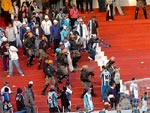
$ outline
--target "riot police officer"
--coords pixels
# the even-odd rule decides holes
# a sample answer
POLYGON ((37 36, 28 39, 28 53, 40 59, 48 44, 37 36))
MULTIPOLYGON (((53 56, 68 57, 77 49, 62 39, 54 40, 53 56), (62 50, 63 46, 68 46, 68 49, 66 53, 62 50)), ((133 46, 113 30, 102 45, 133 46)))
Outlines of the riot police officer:
POLYGON ((90 88, 92 89, 92 93, 91 91, 92 96, 96 96, 95 92, 94 94, 94 89, 92 84, 89 78, 89 76, 93 77, 94 75, 94 73, 90 71, 88 71, 88 66, 87 65, 83 65, 81 69, 81 74, 80 79, 82 84, 84 88, 83 94, 81 96, 82 99, 87 89, 90 88))
POLYGON ((46 43, 46 37, 43 35, 41 38, 41 40, 39 46, 39 58, 38 65, 38 69, 41 69, 42 59, 42 57, 47 58, 48 56, 46 52, 47 48, 46 43))
POLYGON ((34 42, 35 38, 33 34, 30 32, 28 32, 27 37, 24 42, 24 46, 27 52, 27 59, 28 57, 27 62, 27 66, 31 66, 32 64, 32 63, 34 56, 35 43, 34 42))
POLYGON ((60 91, 57 83, 56 83, 54 75, 55 75, 56 71, 56 70, 53 66, 53 61, 52 60, 48 60, 47 64, 48 62, 48 65, 45 70, 45 80, 46 82, 44 86, 41 94, 44 95, 45 95, 45 92, 47 88, 48 87, 50 82, 52 82, 52 83, 57 89, 57 91, 60 91))
POLYGON ((139 7, 142 6, 143 11, 145 19, 147 19, 147 13, 145 5, 146 5, 146 0, 137 0, 136 8, 135 15, 135 19, 139 18, 138 17, 138 15, 139 7))

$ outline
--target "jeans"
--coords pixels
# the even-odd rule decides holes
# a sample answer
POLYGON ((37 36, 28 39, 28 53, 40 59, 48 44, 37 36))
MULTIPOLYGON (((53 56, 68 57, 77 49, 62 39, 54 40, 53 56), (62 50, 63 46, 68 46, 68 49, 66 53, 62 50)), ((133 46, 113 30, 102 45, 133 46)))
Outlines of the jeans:
POLYGON ((18 60, 9 60, 9 75, 12 76, 13 75, 13 71, 14 65, 15 65, 20 75, 24 74, 23 73, 20 67, 18 60))
POLYGON ((105 98, 105 95, 107 95, 109 89, 109 85, 102 85, 102 100, 106 99, 105 98))
POLYGON ((33 107, 26 107, 27 113, 36 113, 35 106, 31 106, 33 107))
POLYGON ((98 0, 99 6, 99 11, 101 12, 105 12, 105 0, 98 0))
POLYGON ((8 55, 4 55, 3 57, 3 61, 4 71, 8 71, 8 65, 7 67, 8 63, 8 55))

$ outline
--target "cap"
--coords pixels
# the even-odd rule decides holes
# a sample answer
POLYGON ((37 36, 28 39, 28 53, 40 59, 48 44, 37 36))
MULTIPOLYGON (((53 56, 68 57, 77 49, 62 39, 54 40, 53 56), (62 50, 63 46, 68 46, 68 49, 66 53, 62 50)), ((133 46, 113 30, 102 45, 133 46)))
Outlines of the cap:
POLYGON ((61 49, 60 48, 56 48, 55 52, 57 53, 61 53, 61 49))
POLYGON ((45 15, 45 19, 49 19, 48 15, 45 15))
POLYGON ((92 34, 93 38, 94 37, 98 36, 96 34, 92 34))
POLYGON ((81 22, 84 20, 82 19, 78 20, 81 22))
POLYGON ((63 54, 67 53, 67 51, 68 50, 64 49, 62 51, 63 54))
POLYGON ((33 81, 29 81, 28 85, 29 84, 33 84, 33 81))
POLYGON ((67 29, 67 25, 66 27, 64 24, 63 29, 67 29))
POLYGON ((54 62, 52 60, 48 60, 48 64, 52 64, 54 62))
POLYGON ((30 30, 30 27, 26 27, 26 30, 30 30))
POLYGON ((5 81, 4 84, 4 86, 9 84, 9 82, 5 81))
POLYGON ((2 39, 3 41, 7 41, 7 39, 4 35, 2 39))
POLYGON ((87 69, 89 67, 86 65, 82 65, 81 69, 82 68, 83 69, 87 69))
POLYGON ((41 38, 41 40, 46 40, 46 37, 43 35, 41 38))
POLYGON ((23 25, 27 23, 26 22, 22 22, 23 25))
POLYGON ((68 81, 66 83, 67 86, 72 84, 68 81))
POLYGON ((73 35, 72 33, 70 36, 71 39, 74 39, 75 37, 74 33, 73 35))
POLYGON ((54 20, 53 23, 57 24, 59 22, 56 20, 54 20))
POLYGON ((54 85, 51 85, 50 89, 54 89, 54 85))

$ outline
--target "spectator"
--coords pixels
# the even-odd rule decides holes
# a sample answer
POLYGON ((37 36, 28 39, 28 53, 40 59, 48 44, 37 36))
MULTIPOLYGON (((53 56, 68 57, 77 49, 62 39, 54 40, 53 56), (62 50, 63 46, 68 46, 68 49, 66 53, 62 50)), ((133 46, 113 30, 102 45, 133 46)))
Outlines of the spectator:
POLYGON ((66 92, 67 88, 65 87, 63 87, 63 90, 61 94, 58 98, 59 99, 61 99, 62 111, 65 112, 69 112, 69 105, 70 107, 69 101, 67 97, 66 92))
POLYGON ((4 89, 4 93, 2 94, 3 104, 3 111, 4 113, 8 113, 11 112, 9 113, 13 112, 12 104, 10 102, 10 97, 9 90, 6 86, 4 89))
POLYGON ((1 2, 1 6, 4 12, 4 21, 6 26, 8 26, 9 23, 11 23, 11 19, 12 7, 12 1, 10 0, 2 0, 1 2))
POLYGON ((5 87, 6 88, 8 88, 9 92, 7 93, 12 94, 12 92, 9 86, 9 84, 6 80, 6 82, 4 82, 4 85, 1 90, 1 95, 3 95, 5 87))
POLYGON ((124 14, 120 5, 120 0, 117 0, 113 1, 113 15, 116 15, 115 8, 116 7, 117 7, 119 14, 123 16, 124 14))
POLYGON ((115 110, 117 106, 117 102, 118 98, 117 97, 117 93, 115 87, 115 85, 116 87, 115 82, 110 82, 110 87, 107 94, 108 98, 108 102, 109 101, 111 105, 111 109, 114 110, 115 110))
POLYGON ((24 101, 25 107, 27 111, 27 113, 36 113, 35 106, 34 98, 34 94, 32 89, 33 85, 33 81, 29 81, 28 85, 25 90, 24 93, 24 101))
POLYGON ((88 13, 89 9, 88 10, 88 5, 90 5, 90 12, 93 13, 93 0, 85 0, 86 4, 86 13, 88 13))
POLYGON ((106 98, 104 98, 107 93, 108 93, 109 87, 110 85, 109 84, 111 79, 111 75, 108 70, 107 70, 105 66, 102 66, 102 71, 100 75, 100 77, 102 80, 102 100, 104 103, 104 99, 106 98))
POLYGON ((60 28, 58 24, 58 22, 59 21, 55 20, 53 21, 54 25, 52 25, 50 29, 51 35, 52 41, 53 39, 54 53, 55 53, 56 48, 58 48, 60 40, 60 28))
POLYGON ((45 15, 45 19, 42 21, 41 26, 44 32, 48 42, 48 49, 50 49, 50 43, 51 39, 50 36, 51 32, 50 34, 50 28, 52 25, 52 23, 48 16, 49 15, 45 15))
POLYGON ((12 25, 12 23, 11 24, 10 22, 6 28, 5 33, 6 31, 6 37, 8 38, 8 42, 11 43, 9 44, 16 47, 16 40, 15 29, 12 25))
POLYGON ((7 42, 6 47, 8 49, 9 53, 9 75, 7 75, 7 77, 11 77, 13 75, 13 71, 14 65, 15 65, 18 71, 21 76, 25 76, 24 75, 20 67, 19 63, 18 59, 19 61, 18 53, 17 55, 18 49, 16 47, 12 46, 10 46, 7 42))
POLYGON ((98 0, 99 8, 100 13, 101 12, 105 12, 105 0, 98 0))
POLYGON ((85 89, 87 90, 83 98, 84 100, 84 108, 86 112, 90 112, 94 110, 94 107, 91 94, 91 88, 87 88, 89 89, 85 89))
POLYGON ((16 106, 18 111, 22 111, 23 110, 24 111, 25 110, 24 99, 22 93, 22 89, 21 88, 17 88, 16 101, 16 106))
POLYGON ((137 108, 138 106, 138 92, 139 88, 138 90, 138 84, 136 83, 136 79, 134 78, 132 78, 132 83, 130 85, 130 94, 132 98, 132 107, 137 108))
POLYGON ((14 17, 18 17, 19 9, 17 5, 17 1, 15 0, 12 2, 12 8, 11 19, 13 23, 14 17))
POLYGON ((54 89, 54 88, 53 84, 50 88, 50 91, 48 93, 48 99, 49 113, 61 112, 60 111, 57 100, 58 96, 54 89))
POLYGON ((113 0, 106 0, 106 21, 110 21, 114 20, 113 13, 113 0))

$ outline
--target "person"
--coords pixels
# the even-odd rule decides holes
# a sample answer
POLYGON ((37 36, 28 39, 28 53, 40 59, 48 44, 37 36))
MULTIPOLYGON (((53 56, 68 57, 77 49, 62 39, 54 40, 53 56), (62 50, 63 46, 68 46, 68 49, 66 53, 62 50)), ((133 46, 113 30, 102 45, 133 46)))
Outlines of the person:
POLYGON ((97 34, 98 32, 97 33, 98 29, 98 23, 96 19, 96 16, 93 16, 92 19, 91 18, 88 22, 88 26, 87 24, 88 28, 88 30, 90 33, 89 32, 90 36, 93 34, 97 34))
POLYGON ((24 98, 22 94, 22 92, 23 92, 21 88, 17 88, 17 92, 15 100, 16 100, 16 103, 17 111, 21 111, 21 112, 25 111, 24 98))
POLYGON ((83 4, 84 0, 76 0, 77 8, 78 10, 79 8, 83 14, 84 11, 83 4), (80 8, 79 7, 80 5, 80 8))
POLYGON ((69 103, 69 107, 68 108, 70 112, 71 110, 72 105, 71 100, 71 96, 73 93, 72 87, 70 82, 68 80, 66 83, 66 88, 67 88, 66 92, 69 103))
POLYGON ((132 107, 137 108, 138 106, 138 97, 139 99, 138 90, 138 84, 136 83, 136 79, 134 78, 132 78, 132 83, 130 85, 130 94, 132 98, 132 107))
POLYGON ((60 112, 59 106, 57 100, 58 96, 54 89, 54 85, 51 85, 50 90, 48 93, 48 97, 47 98, 49 109, 49 113, 51 113, 60 112))
POLYGON ((116 109, 117 105, 117 99, 118 101, 117 97, 117 93, 115 87, 115 82, 113 81, 110 82, 110 87, 107 93, 108 101, 109 101, 111 105, 111 109, 114 110, 116 109))
POLYGON ((8 39, 8 41, 10 44, 11 45, 16 47, 16 40, 15 29, 12 25, 12 23, 8 23, 8 26, 7 26, 5 31, 7 39, 8 39))
POLYGON ((114 0, 113 3, 113 15, 116 15, 115 8, 116 7, 117 7, 119 14, 123 16, 124 14, 120 5, 120 0, 114 0))
POLYGON ((5 45, 6 45, 7 42, 8 44, 7 38, 3 36, 2 41, 2 43, 0 47, 1 51, 0 49, 0 54, 2 57, 3 62, 4 72, 8 72, 8 64, 9 54, 5 45))
POLYGON ((68 50, 65 49, 61 50, 61 54, 60 52, 57 57, 58 67, 58 82, 61 83, 63 82, 61 82, 63 78, 66 78, 67 81, 69 81, 69 75, 67 67, 68 65, 67 55, 67 51, 68 50))
POLYGON ((65 112, 69 112, 69 108, 68 110, 70 103, 69 105, 69 101, 67 97, 66 92, 67 89, 64 85, 63 90, 60 96, 59 95, 57 99, 61 99, 62 111, 65 112))
POLYGON ((54 75, 55 77, 56 70, 53 66, 53 62, 54 61, 50 60, 48 61, 48 65, 45 70, 45 78, 46 76, 45 80, 46 82, 44 86, 41 94, 44 95, 45 95, 45 92, 48 87, 50 82, 52 82, 55 87, 56 87, 58 92, 60 91, 60 90, 57 83, 56 83, 55 79, 54 75))
POLYGON ((54 54, 57 47, 58 48, 60 40, 60 27, 58 26, 58 22, 59 21, 55 20, 53 21, 54 25, 52 25, 50 29, 51 34, 50 38, 51 37, 53 41, 54 50, 54 54))
POLYGON ((139 18, 138 17, 138 15, 139 7, 142 6, 143 11, 145 19, 147 19, 147 15, 146 6, 147 2, 146 4, 146 0, 137 0, 136 3, 136 8, 135 15, 135 19, 139 18))
POLYGON ((93 13, 93 0, 85 0, 86 6, 86 13, 88 13, 88 9, 89 11, 88 6, 89 4, 90 6, 90 12, 93 13))
POLYGON ((63 29, 61 32, 61 42, 65 43, 64 42, 65 37, 66 38, 69 39, 69 31, 67 29, 67 25, 66 27, 64 24, 63 29))
POLYGON ((9 90, 9 92, 7 93, 12 94, 12 92, 9 86, 9 82, 5 81, 7 82, 4 82, 4 85, 1 89, 1 95, 3 95, 5 87, 6 89, 6 86, 9 90))
POLYGON ((18 49, 16 47, 12 46, 10 46, 7 42, 6 47, 8 49, 9 55, 9 75, 7 75, 7 77, 11 77, 13 74, 13 69, 15 65, 18 71, 21 76, 24 76, 23 72, 20 67, 19 63, 19 59, 18 54, 17 55, 18 49))
POLYGON ((63 26, 65 15, 63 12, 63 11, 62 7, 59 12, 56 16, 57 21, 58 19, 60 29, 62 30, 63 28, 63 26))
POLYGON ((19 7, 17 5, 17 0, 14 0, 12 3, 12 8, 11 19, 13 23, 13 21, 15 16, 18 17, 19 9, 19 7))
POLYGON ((8 23, 11 23, 11 19, 12 7, 12 1, 10 0, 2 0, 1 2, 1 6, 4 12, 4 21, 6 26, 8 26, 8 23), (7 4, 6 5, 6 3, 7 3, 7 4))
POLYGON ((113 13, 113 0, 106 0, 106 21, 110 21, 114 20, 113 13))
POLYGON ((105 10, 105 0, 98 0, 99 10, 99 12, 105 12, 106 8, 105 10))
POLYGON ((83 98, 84 100, 84 108, 86 112, 90 112, 94 110, 94 107, 91 94, 91 88, 87 88, 86 91, 86 92, 83 98))
POLYGON ((82 94, 81 97, 82 99, 85 93, 86 93, 86 89, 90 87, 91 89, 92 87, 92 93, 91 91, 92 96, 94 96, 95 98, 96 94, 94 92, 94 88, 90 80, 89 81, 89 76, 93 77, 94 75, 94 73, 90 71, 88 71, 88 66, 87 65, 83 65, 81 69, 81 72, 80 79, 84 89, 82 94))
POLYGON ((32 89, 33 85, 33 81, 29 81, 28 84, 29 85, 25 88, 24 95, 24 101, 25 107, 27 111, 27 113, 36 113, 35 106, 34 97, 34 93, 32 89))
POLYGON ((74 7, 76 6, 74 4, 72 8, 70 8, 70 12, 68 13, 70 13, 71 25, 72 26, 74 26, 75 22, 79 16, 79 13, 78 8, 74 7))
POLYGON ((105 96, 107 93, 109 89, 110 85, 111 84, 109 84, 111 79, 111 75, 109 71, 107 70, 105 66, 102 66, 102 71, 100 75, 100 77, 102 80, 102 100, 104 103, 105 96))
POLYGON ((45 19, 41 22, 41 26, 44 32, 48 42, 48 49, 50 49, 50 36, 51 32, 50 34, 50 28, 52 25, 52 23, 48 16, 49 15, 45 15, 45 19))
POLYGON ((148 105, 147 107, 149 96, 148 98, 148 93, 146 92, 144 92, 144 94, 141 98, 141 105, 142 113, 146 113, 148 109, 148 105))
POLYGON ((78 24, 77 29, 78 32, 80 37, 81 37, 82 42, 83 46, 83 50, 87 49, 86 48, 86 44, 88 40, 88 32, 87 27, 83 20, 81 18, 80 20, 80 24, 78 24))
POLYGON ((9 113, 13 112, 12 103, 11 105, 10 98, 9 90, 6 86, 4 89, 4 93, 2 94, 3 108, 3 112, 5 113, 9 113))
POLYGON ((77 63, 81 57, 81 54, 78 49, 78 44, 76 43, 75 36, 76 35, 72 34, 71 33, 69 42, 70 44, 70 50, 72 54, 72 64, 74 68, 77 68, 77 63))
POLYGON ((32 63, 34 56, 35 42, 34 44, 35 40, 34 42, 35 38, 32 33, 33 32, 28 32, 27 37, 24 41, 24 46, 27 52, 27 66, 32 66, 33 64, 32 63))
POLYGON ((39 51, 38 49, 39 55, 38 68, 39 69, 41 69, 42 61, 42 57, 44 57, 44 59, 48 58, 48 56, 46 52, 47 51, 46 38, 44 35, 41 37, 41 40, 39 44, 39 51))

